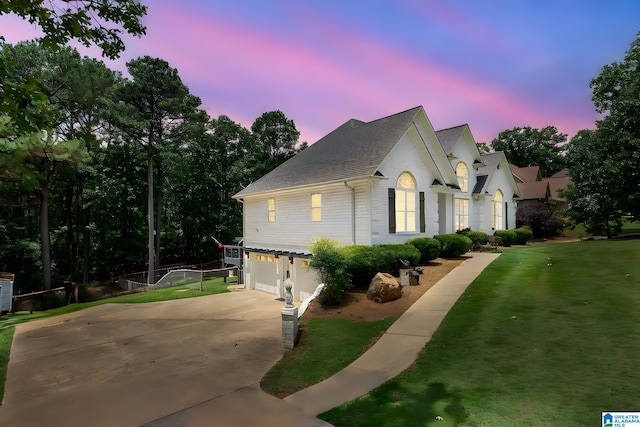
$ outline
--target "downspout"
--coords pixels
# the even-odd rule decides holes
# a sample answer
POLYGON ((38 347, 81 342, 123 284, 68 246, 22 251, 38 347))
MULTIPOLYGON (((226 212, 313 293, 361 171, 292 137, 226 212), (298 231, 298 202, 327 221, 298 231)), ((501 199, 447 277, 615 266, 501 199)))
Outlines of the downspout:
POLYGON ((349 188, 352 192, 352 244, 356 244, 356 222, 355 201, 355 188, 349 186, 347 182, 345 181, 344 183, 345 187, 349 188))

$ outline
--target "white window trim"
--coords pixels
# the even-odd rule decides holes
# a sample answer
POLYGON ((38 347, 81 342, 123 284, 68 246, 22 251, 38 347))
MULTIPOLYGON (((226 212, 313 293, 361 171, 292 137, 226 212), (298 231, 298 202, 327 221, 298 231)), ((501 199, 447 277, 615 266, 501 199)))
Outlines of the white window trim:
POLYGON ((322 193, 312 193, 311 196, 311 222, 322 222, 322 193))

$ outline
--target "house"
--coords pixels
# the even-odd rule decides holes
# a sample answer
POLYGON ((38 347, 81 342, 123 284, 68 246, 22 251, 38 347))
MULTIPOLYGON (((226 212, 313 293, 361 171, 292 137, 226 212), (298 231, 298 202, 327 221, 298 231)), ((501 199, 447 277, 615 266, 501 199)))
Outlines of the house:
POLYGON ((308 268, 309 248, 314 238, 326 237, 337 241, 342 245, 354 244, 373 245, 404 242, 415 237, 429 237, 469 227, 492 234, 495 229, 515 228, 515 201, 518 197, 518 189, 504 154, 500 152, 480 155, 468 124, 436 132, 422 106, 369 122, 352 119, 233 196, 243 204, 244 260, 244 282, 246 287, 265 290, 282 297, 284 281, 289 278, 293 283, 294 299, 301 300, 312 294, 318 284, 314 272, 308 268))
POLYGON ((511 164, 510 166, 517 184, 520 194, 520 199, 518 202, 518 207, 522 207, 534 201, 540 201, 552 207, 554 211, 561 211, 567 209, 567 202, 559 193, 560 190, 566 188, 571 179, 566 169, 559 172, 548 178, 542 178, 540 172, 539 166, 535 166, 519 167, 511 164))

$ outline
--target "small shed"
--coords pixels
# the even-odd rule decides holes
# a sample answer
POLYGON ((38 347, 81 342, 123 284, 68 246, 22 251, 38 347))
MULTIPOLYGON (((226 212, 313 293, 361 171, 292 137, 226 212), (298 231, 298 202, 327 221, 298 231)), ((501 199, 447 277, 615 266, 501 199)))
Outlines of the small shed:
POLYGON ((11 273, 0 272, 0 312, 4 313, 11 312, 12 308, 13 287, 14 279, 15 275, 11 273))

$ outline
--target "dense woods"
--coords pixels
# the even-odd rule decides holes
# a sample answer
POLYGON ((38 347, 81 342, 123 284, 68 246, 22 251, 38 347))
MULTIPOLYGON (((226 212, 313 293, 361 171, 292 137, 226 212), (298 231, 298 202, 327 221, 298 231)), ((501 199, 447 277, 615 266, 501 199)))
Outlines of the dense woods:
POLYGON ((79 55, 77 51, 67 47, 52 51, 32 42, 1 46, 0 59, 26 78, 34 78, 47 96, 52 119, 38 129, 24 131, 6 116, 0 116, 0 270, 16 273, 16 290, 21 292, 57 286, 66 280, 84 283, 170 263, 211 261, 218 257, 217 240, 228 244, 242 234, 242 207, 230 197, 249 183, 287 159, 301 146, 295 123, 279 111, 264 112, 248 130, 224 115, 212 119, 200 106, 200 101, 181 80, 178 71, 159 58, 142 57, 127 63, 129 78, 108 69, 103 62, 79 55))

